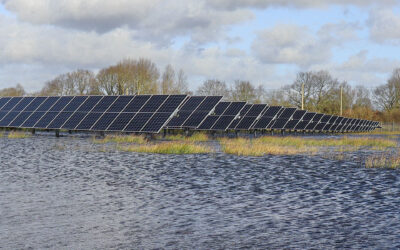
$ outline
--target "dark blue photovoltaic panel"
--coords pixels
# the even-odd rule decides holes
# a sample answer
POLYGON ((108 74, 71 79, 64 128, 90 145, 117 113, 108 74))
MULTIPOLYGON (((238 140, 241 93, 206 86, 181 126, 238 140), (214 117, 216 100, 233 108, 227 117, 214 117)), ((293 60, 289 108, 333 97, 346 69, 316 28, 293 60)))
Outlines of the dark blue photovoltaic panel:
POLYGON ((141 132, 156 132, 160 131, 160 130, 169 118, 171 114, 169 113, 155 113, 148 122, 142 129, 141 132))
POLYGON ((108 112, 122 112, 122 111, 134 97, 135 96, 119 96, 117 100, 113 103, 107 111, 108 112))
POLYGON ((117 117, 111 124, 107 129, 109 131, 122 131, 136 114, 137 113, 126 113, 122 112, 124 113, 120 113, 117 117))
POLYGON ((47 112, 37 111, 35 112, 31 113, 33 114, 19 127, 29 128, 32 128, 45 114, 47 112))
POLYGON ((7 104, 4 105, 1 110, 4 111, 9 111, 13 108, 21 101, 22 97, 14 97, 10 99, 7 103, 7 104))
POLYGON ((236 116, 243 108, 246 104, 245 102, 232 102, 230 106, 227 108, 223 114, 223 115, 236 116))
POLYGON ((89 130, 97 121, 100 117, 101 117, 102 113, 95 112, 91 112, 87 114, 87 115, 76 128, 78 130, 89 130))
POLYGON ((278 118, 278 120, 277 118, 271 127, 271 129, 283 129, 288 121, 288 119, 286 118, 278 118))
POLYGON ((231 103, 232 102, 219 102, 216 106, 214 112, 215 115, 222 115, 223 113, 231 103))
POLYGON ((118 115, 120 113, 104 113, 102 117, 93 125, 92 130, 103 131, 105 131, 108 127, 114 120, 118 115))
POLYGON ((51 107, 50 111, 58 112, 63 110, 72 99, 74 97, 70 96, 63 96, 51 107))
POLYGON ((86 112, 75 112, 62 126, 63 129, 68 129, 72 130, 76 128, 79 123, 84 119, 87 114, 86 112))
POLYGON ((140 112, 156 112, 158 109, 164 102, 168 96, 164 95, 154 95, 150 97, 150 98, 142 108, 141 110, 140 108, 140 112))
POLYGON ((323 129, 323 131, 330 131, 330 130, 333 125, 334 124, 328 124, 330 123, 326 124, 326 125, 323 129))
POLYGON ((268 106, 264 104, 254 104, 247 113, 246 116, 254 116, 256 117, 261 114, 263 110, 268 106))
POLYGON ((218 119, 221 116, 217 116, 211 115, 209 116, 202 122, 198 128, 200 130, 210 130, 214 124, 218 119))
POLYGON ((240 116, 244 116, 249 110, 252 106, 252 104, 246 104, 242 110, 240 112, 240 116))
POLYGON ((200 125, 203 120, 207 117, 208 113, 209 112, 193 112, 190 117, 187 119, 183 125, 183 127, 196 127, 200 125))
POLYGON ((241 119, 235 119, 235 121, 234 119, 230 125, 229 125, 228 129, 235 129, 236 125, 237 126, 241 119))
POLYGON ((172 95, 167 98, 167 99, 157 111, 158 112, 170 112, 170 113, 174 112, 186 97, 186 95, 172 95))
POLYGON ((32 101, 35 98, 33 97, 23 97, 23 99, 11 110, 14 111, 19 111, 19 112, 24 110, 32 101))
POLYGON ((79 106, 83 104, 83 102, 89 97, 87 96, 75 96, 64 109, 63 111, 68 112, 72 112, 76 111, 79 107, 79 106))
POLYGON ((0 120, 4 118, 4 116, 6 116, 8 112, 9 111, 0 111, 0 120))
POLYGON ((235 116, 221 116, 218 120, 214 125, 212 128, 212 130, 226 130, 232 121, 234 120, 235 116))
POLYGON ((303 119, 301 120, 306 121, 311 121, 312 119, 316 114, 316 113, 311 112, 307 112, 303 117, 303 119))
POLYGON ((36 111, 47 111, 58 101, 60 97, 48 97, 37 109, 36 111))
POLYGON ((73 112, 66 112, 62 111, 64 112, 60 112, 47 127, 49 129, 60 129, 63 124, 72 116, 73 112))
POLYGON ((117 98, 117 96, 104 96, 91 111, 92 112, 105 112, 113 103, 117 98))
POLYGON ((175 117, 174 117, 168 122, 167 127, 180 127, 190 115, 193 112, 189 111, 179 111, 175 117))
POLYGON ((317 122, 320 121, 323 116, 323 114, 317 113, 312 119, 313 122, 317 122))
POLYGON ((296 126, 300 121, 301 120, 291 120, 285 125, 284 129, 288 129, 291 130, 295 128, 296 126))
POLYGON ((25 120, 33 113, 31 112, 20 112, 19 114, 12 122, 9 126, 10 127, 18 127, 25 122, 25 120))
POLYGON ((147 101, 149 100, 150 96, 151 95, 142 95, 140 96, 135 96, 135 98, 127 105, 123 111, 124 112, 138 112, 147 101))
POLYGON ((100 96, 89 96, 84 102, 78 109, 77 111, 82 112, 87 112, 91 111, 96 104, 104 97, 100 96))
POLYGON ((200 104, 196 110, 197 111, 203 111, 208 112, 212 110, 218 103, 222 98, 222 96, 207 96, 205 100, 200 104))
POLYGON ((24 111, 34 111, 45 101, 47 97, 36 97, 25 109, 24 111))
POLYGON ((331 124, 335 123, 338 117, 339 116, 331 116, 331 117, 328 123, 331 124))
POLYGON ((319 123, 314 129, 314 130, 319 131, 321 131, 326 125, 326 123, 319 123))
POLYGON ((268 117, 264 116, 262 117, 254 124, 253 129, 266 129, 273 119, 272 117, 268 117))
POLYGON ((204 96, 191 96, 193 97, 189 97, 188 99, 180 109, 180 111, 188 111, 193 112, 200 104, 206 97, 204 96))
POLYGON ((294 129, 297 130, 305 130, 306 126, 311 122, 309 121, 300 121, 296 126, 294 129))
POLYGON ((295 108, 284 108, 283 112, 279 115, 279 118, 283 118, 290 119, 297 109, 295 108))
POLYGON ((60 112, 47 112, 34 126, 34 128, 46 128, 51 122, 58 114, 60 112))
POLYGON ((5 116, 4 117, 0 122, 0 127, 7 127, 9 123, 11 123, 16 117, 20 112, 15 111, 11 111, 5 116))
POLYGON ((149 120, 153 114, 154 113, 137 113, 135 117, 130 121, 123 131, 130 132, 139 132, 149 120))
POLYGON ((243 117, 242 119, 236 127, 236 129, 245 129, 245 130, 250 128, 253 123, 256 119, 258 117, 250 116, 245 116, 247 117, 243 117))
POLYGON ((275 117, 282 108, 281 106, 269 106, 265 111, 262 116, 267 117, 275 117))
POLYGON ((328 123, 332 116, 330 115, 324 115, 321 120, 322 123, 328 123))
POLYGON ((296 110, 294 114, 293 115, 293 119, 298 120, 302 119, 302 118, 306 113, 308 111, 302 110, 296 110))
POLYGON ((315 122, 311 122, 306 126, 306 130, 314 130, 314 129, 317 125, 319 123, 315 122))
POLYGON ((8 97, 4 97, 0 99, 0 110, 2 110, 2 107, 12 98, 8 97))

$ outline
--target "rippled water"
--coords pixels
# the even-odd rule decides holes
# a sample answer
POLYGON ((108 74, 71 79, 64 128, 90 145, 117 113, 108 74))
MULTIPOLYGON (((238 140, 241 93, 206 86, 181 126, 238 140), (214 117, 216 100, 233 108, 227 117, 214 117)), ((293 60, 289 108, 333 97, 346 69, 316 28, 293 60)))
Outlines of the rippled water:
POLYGON ((270 248, 400 248, 400 170, 365 169, 351 163, 331 161, 317 157, 299 156, 282 157, 274 156, 260 158, 231 156, 222 154, 176 156, 129 153, 110 150, 103 145, 92 145, 89 138, 65 137, 61 138, 40 135, 25 139, 14 139, 0 138, 0 248, 11 249, 29 248, 40 249, 46 248, 59 249, 127 248, 142 249, 164 248, 175 249, 270 248))

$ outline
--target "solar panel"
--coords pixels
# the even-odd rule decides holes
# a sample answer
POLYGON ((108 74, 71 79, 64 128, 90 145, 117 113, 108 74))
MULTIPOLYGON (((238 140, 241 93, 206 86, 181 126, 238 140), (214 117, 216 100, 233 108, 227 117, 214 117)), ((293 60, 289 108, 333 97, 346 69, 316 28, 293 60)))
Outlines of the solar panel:
POLYGON ((321 120, 322 123, 328 123, 332 116, 330 115, 324 115, 321 120))
POLYGON ((144 126, 150 119, 153 114, 154 113, 137 113, 135 116, 128 124, 124 129, 123 131, 128 132, 132 132, 141 131, 144 126))
POLYGON ((0 127, 8 127, 9 123, 11 123, 16 117, 20 112, 15 111, 11 111, 7 113, 0 122, 0 127))
POLYGON ((83 103, 88 97, 89 96, 75 96, 70 102, 63 110, 63 111, 72 112, 76 111, 83 103))
POLYGON ((222 96, 207 96, 192 113, 185 121, 181 127, 188 128, 197 128, 213 110, 221 99, 222 99, 222 96))
POLYGON ((275 117, 282 108, 281 106, 269 106, 269 108, 265 110, 265 111, 262 116, 265 117, 275 117))
POLYGON ((291 130, 293 130, 300 121, 301 120, 295 119, 297 120, 289 120, 287 124, 285 125, 284 129, 291 130))
POLYGON ((177 115, 172 118, 167 125, 167 127, 178 127, 182 126, 182 125, 188 118, 191 115, 192 111, 178 111, 177 115))
POLYGON ((252 116, 246 116, 242 118, 236 127, 236 129, 241 130, 245 130, 249 129, 256 119, 258 117, 252 116))
POLYGON ((190 96, 180 109, 180 111, 187 111, 192 112, 197 109, 198 106, 203 102, 206 97, 204 96, 192 96, 191 98, 190 96))
POLYGON ((316 131, 322 131, 324 127, 325 127, 327 123, 325 122, 320 122, 322 123, 318 123, 316 127, 313 129, 316 131))
POLYGON ((19 103, 11 110, 14 111, 20 111, 18 112, 22 111, 33 101, 34 97, 23 97, 19 103))
POLYGON ((62 111, 64 112, 59 112, 57 116, 51 121, 47 127, 49 129, 60 129, 63 124, 72 116, 73 112, 66 112, 62 111))
POLYGON ((219 102, 216 106, 214 111, 214 115, 218 115, 219 116, 223 114, 224 112, 228 107, 231 103, 232 102, 219 102))
POLYGON ((86 112, 74 112, 69 119, 62 125, 62 129, 65 129, 74 130, 80 122, 84 119, 87 114, 86 112))
POLYGON ((315 115, 312 119, 313 122, 317 122, 321 120, 323 116, 323 114, 318 113, 316 114, 315 115))
POLYGON ((246 102, 232 102, 229 106, 225 111, 223 114, 225 116, 235 116, 239 114, 242 109, 243 109, 246 104, 246 102))
POLYGON ((276 119, 274 123, 271 127, 271 129, 283 129, 288 121, 288 118, 280 118, 276 119))
POLYGON ((247 113, 246 116, 254 116, 256 117, 260 115, 267 106, 266 104, 254 104, 247 113))
POLYGON ((22 99, 22 97, 12 97, 1 109, 1 111, 9 111, 13 109, 22 99))
POLYGON ((4 118, 4 116, 6 116, 8 112, 9 111, 0 111, 0 120, 4 118))
POLYGON ((75 129, 78 130, 90 130, 91 127, 95 124, 97 120, 101 117, 102 113, 96 112, 89 112, 85 117, 78 125, 75 129))
POLYGON ((157 111, 157 110, 164 102, 167 98, 169 96, 163 95, 154 95, 150 97, 150 98, 146 103, 140 110, 140 112, 153 112, 157 111))
POLYGON ((308 111, 302 110, 296 110, 294 114, 293 115, 293 119, 297 120, 301 120, 303 117, 307 112, 308 111))
POLYGON ((200 125, 197 129, 200 130, 211 130, 212 127, 215 123, 220 117, 221 116, 211 115, 207 117, 200 125))
POLYGON ((270 117, 264 116, 262 117, 254 124, 253 129, 266 129, 273 120, 273 117, 270 117))
POLYGON ((212 130, 221 130, 225 131, 233 120, 235 119, 235 116, 231 116, 225 115, 223 117, 222 115, 214 125, 213 124, 212 130))
POLYGON ((115 112, 119 113, 120 112, 128 105, 130 101, 134 99, 135 96, 119 96, 117 100, 111 105, 107 111, 108 112, 115 112))
POLYGON ((222 98, 222 96, 207 96, 205 99, 199 106, 196 110, 199 111, 209 111, 213 109, 218 103, 222 98))
POLYGON ((24 122, 20 127, 25 128, 33 128, 36 123, 44 116, 46 112, 40 111, 35 111, 37 112, 33 112, 24 122))
POLYGON ((107 131, 123 131, 123 130, 128 124, 136 114, 137 113, 132 113, 122 112, 124 113, 120 113, 116 118, 110 125, 107 129, 107 131))
POLYGON ((311 121, 316 114, 316 113, 311 112, 307 112, 303 117, 302 120, 305 121, 311 121))
POLYGON ((38 111, 47 111, 58 101, 60 97, 49 97, 35 110, 38 111))
POLYGON ((72 96, 61 96, 56 103, 51 107, 49 111, 51 111, 58 112, 63 110, 73 98, 72 96))
POLYGON ((26 111, 28 112, 20 112, 18 116, 9 124, 9 127, 18 127, 34 112, 28 111, 30 112, 26 111))
POLYGON ((167 113, 163 113, 159 112, 160 113, 155 113, 147 123, 142 129, 141 132, 147 132, 158 133, 167 121, 171 115, 172 114, 167 113))
POLYGON ((26 111, 34 111, 48 98, 46 97, 37 97, 23 110, 26 111))
POLYGON ((47 128, 47 127, 51 122, 57 115, 60 112, 48 112, 44 114, 40 119, 33 127, 36 128, 47 128))
POLYGON ((295 130, 305 130, 306 126, 310 123, 309 119, 308 121, 301 121, 297 123, 294 129, 295 130))
POLYGON ((104 96, 94 107, 91 111, 92 112, 105 112, 114 102, 117 98, 117 96, 104 96))
POLYGON ((3 106, 7 104, 7 102, 12 98, 6 97, 4 97, 0 99, 0 110, 2 110, 3 106))
POLYGON ((109 113, 104 113, 98 121, 92 126, 91 130, 100 131, 105 131, 108 127, 114 120, 118 115, 120 113, 114 113, 116 112, 111 113, 107 112, 109 113))
POLYGON ((87 112, 91 111, 96 104, 104 97, 100 96, 89 96, 77 110, 79 112, 87 112))
POLYGON ((188 96, 184 95, 172 95, 167 98, 167 99, 163 104, 157 111, 158 112, 166 112, 170 113, 174 112, 185 99, 188 96))
POLYGON ((283 118, 290 119, 293 115, 297 109, 295 108, 284 108, 282 113, 279 116, 279 118, 283 118))

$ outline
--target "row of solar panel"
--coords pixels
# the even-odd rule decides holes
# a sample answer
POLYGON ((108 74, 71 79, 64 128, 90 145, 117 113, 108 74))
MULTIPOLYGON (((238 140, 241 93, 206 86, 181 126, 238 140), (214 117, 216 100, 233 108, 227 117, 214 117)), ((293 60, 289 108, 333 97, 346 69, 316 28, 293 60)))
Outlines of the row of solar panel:
POLYGON ((27 128, 54 129, 83 130, 139 132, 158 133, 171 118, 179 106, 188 97, 185 95, 138 95, 136 96, 73 96, 51 97, 6 97, 0 98, 0 127, 27 128))
POLYGON ((184 95, 139 95, 135 96, 74 96, 52 97, 6 97, 0 98, 0 127, 83 130, 104 131, 141 132, 157 133, 163 128, 174 128, 200 130, 257 130, 270 129, 333 132, 369 131, 379 126, 378 122, 327 115, 278 106, 269 106, 265 104, 247 104, 243 102, 220 102, 222 96, 196 96, 188 97, 184 95))

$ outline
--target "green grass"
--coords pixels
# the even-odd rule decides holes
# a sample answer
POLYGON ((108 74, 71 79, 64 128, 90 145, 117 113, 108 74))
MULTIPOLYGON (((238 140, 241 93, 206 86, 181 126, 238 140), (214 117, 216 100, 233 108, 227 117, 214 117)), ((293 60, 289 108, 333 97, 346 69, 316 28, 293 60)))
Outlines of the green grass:
POLYGON ((140 145, 133 145, 129 146, 119 147, 119 149, 123 151, 134 152, 146 153, 167 154, 175 154, 179 155, 184 154, 197 154, 212 153, 213 151, 212 149, 206 146, 194 144, 195 143, 181 142, 167 142, 163 143, 154 144, 140 145))
POLYGON ((132 135, 123 135, 125 136, 117 135, 108 135, 102 139, 99 139, 93 138, 93 142, 97 144, 114 143, 129 143, 142 144, 146 144, 147 142, 144 136, 132 135))
POLYGON ((368 168, 391 168, 393 169, 400 168, 400 157, 398 154, 396 155, 378 154, 380 155, 372 155, 367 157, 365 161, 365 167, 368 168))
POLYGON ((24 132, 20 132, 14 131, 16 132, 11 132, 8 134, 8 138, 11 139, 22 139, 31 137, 31 135, 24 132))
POLYGON ((193 135, 189 136, 185 136, 180 134, 178 135, 167 135, 164 139, 172 141, 179 141, 196 142, 202 142, 209 141, 209 138, 207 134, 203 133, 194 133, 193 135))

